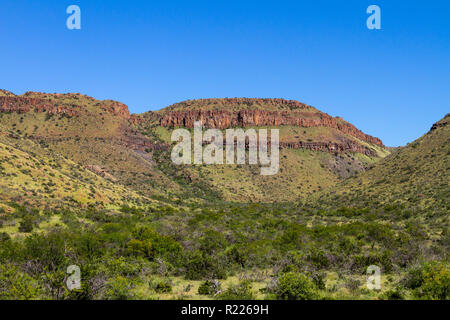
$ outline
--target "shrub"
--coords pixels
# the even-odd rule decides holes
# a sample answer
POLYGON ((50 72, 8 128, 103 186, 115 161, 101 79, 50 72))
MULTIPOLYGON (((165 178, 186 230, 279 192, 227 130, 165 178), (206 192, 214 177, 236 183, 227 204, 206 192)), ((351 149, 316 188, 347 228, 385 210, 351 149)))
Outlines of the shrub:
POLYGON ((131 291, 133 284, 131 280, 121 276, 111 279, 108 283, 107 290, 105 294, 105 298, 109 300, 130 300, 134 298, 134 296, 131 291))
POLYGON ((182 254, 183 249, 180 243, 176 241, 171 237, 162 235, 158 233, 152 229, 148 227, 141 227, 134 230, 133 233, 134 238, 141 241, 149 241, 151 244, 153 252, 155 256, 161 256, 165 258, 172 263, 174 262, 178 262, 182 254))
POLYGON ((34 260, 42 269, 46 268, 50 271, 56 270, 60 266, 65 265, 67 260, 66 251, 66 242, 69 237, 66 234, 58 232, 53 232, 46 235, 41 235, 35 234, 25 239, 25 258, 28 260, 34 260))
POLYGON ((86 258, 90 261, 94 258, 102 255, 103 251, 102 242, 99 236, 97 234, 87 231, 89 232, 84 232, 74 237, 73 241, 72 241, 75 248, 78 254, 79 255, 86 258))
POLYGON ((2 232, 0 234, 0 242, 4 242, 10 240, 11 238, 8 233, 2 232))
POLYGON ((382 296, 383 299, 390 300, 404 300, 405 298, 405 296, 403 290, 400 289, 402 288, 394 288, 396 289, 389 290, 385 292, 382 296))
POLYGON ((168 282, 170 281, 162 280, 160 281, 158 281, 154 286, 154 288, 155 292, 160 293, 171 293, 172 291, 172 285, 168 282))
POLYGON ((34 225, 33 217, 30 215, 26 215, 22 220, 20 223, 19 227, 19 231, 23 233, 29 233, 33 231, 34 225))
POLYGON ((288 227, 288 229, 284 231, 282 235, 276 239, 276 243, 282 251, 287 251, 296 249, 300 247, 302 243, 302 237, 303 227, 297 224, 293 224, 288 227))
POLYGON ((203 295, 214 295, 220 291, 220 287, 221 285, 219 281, 215 280, 207 280, 200 285, 198 289, 198 294, 203 295))
POLYGON ((220 250, 222 250, 228 245, 227 241, 222 233, 212 230, 210 230, 206 232, 204 236, 199 239, 200 247, 200 249, 208 254, 212 254, 220 250))
POLYGON ((316 268, 321 269, 326 268, 328 267, 330 263, 328 258, 324 251, 320 249, 317 249, 313 248, 308 256, 308 259, 316 268))
POLYGON ((422 299, 439 300, 446 300, 450 298, 450 271, 447 264, 435 262, 433 263, 428 263, 422 266, 419 271, 415 270, 412 284, 415 286, 413 293, 415 297, 422 299))
POLYGON ((39 297, 41 293, 41 288, 36 284, 38 283, 26 274, 19 271, 17 268, 10 265, 0 265, 0 300, 27 300, 40 298, 39 297))
POLYGON ((213 279, 226 279, 226 273, 225 266, 221 264, 222 259, 215 256, 213 257, 204 253, 204 252, 198 250, 193 252, 190 252, 186 255, 184 265, 185 269, 186 279, 190 280, 213 279))
POLYGON ((127 253, 131 255, 140 257, 151 258, 153 257, 152 245, 150 241, 149 240, 145 240, 141 241, 142 240, 131 239, 127 244, 127 253))
POLYGON ((231 285, 226 291, 219 295, 218 296, 217 298, 221 300, 253 300, 256 298, 253 293, 251 283, 248 281, 243 281, 236 285, 231 285))
POLYGON ((276 297, 281 300, 308 300, 317 299, 318 297, 314 283, 306 276, 302 274, 292 272, 288 272, 280 276, 275 290, 276 297))
POLYGON ((247 262, 249 258, 249 252, 248 248, 243 246, 237 245, 233 245, 231 248, 227 249, 226 254, 228 258, 232 263, 236 263, 241 266, 244 267, 247 262))

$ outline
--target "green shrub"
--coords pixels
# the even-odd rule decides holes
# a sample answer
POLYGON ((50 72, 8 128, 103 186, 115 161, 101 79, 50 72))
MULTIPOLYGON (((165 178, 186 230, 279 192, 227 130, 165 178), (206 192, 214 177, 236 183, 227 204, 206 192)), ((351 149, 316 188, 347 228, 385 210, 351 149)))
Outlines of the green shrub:
POLYGON ((243 281, 236 285, 231 285, 230 287, 217 297, 220 300, 253 300, 256 298, 252 291, 252 287, 250 282, 248 281, 243 281))
POLYGON ((225 267, 222 263, 224 259, 216 256, 211 256, 201 251, 198 250, 193 252, 188 252, 185 257, 184 265, 185 271, 185 275, 186 279, 191 280, 214 279, 226 279, 226 271, 225 267))
POLYGON ((129 255, 148 258, 153 258, 152 243, 148 240, 141 240, 131 239, 127 244, 127 252, 129 255))
POLYGON ((68 235, 62 232, 52 232, 46 235, 34 234, 25 239, 25 248, 24 252, 26 260, 34 260, 39 267, 51 271, 58 269, 61 266, 66 265, 67 259, 66 250, 69 237, 68 235))
POLYGON ((141 227, 134 230, 133 233, 134 238, 141 241, 148 241, 151 243, 153 254, 154 252, 155 257, 161 256, 165 258, 172 263, 178 262, 182 255, 183 249, 180 243, 179 243, 169 236, 165 236, 158 233, 152 229, 148 227, 141 227))
POLYGON ((220 291, 220 282, 216 280, 207 280, 201 284, 198 289, 198 294, 203 295, 213 295, 220 291))
POLYGON ((9 265, 0 265, 0 300, 26 300, 37 299, 41 296, 42 291, 37 282, 26 274, 20 271, 16 267, 9 265))
POLYGON ((172 286, 169 281, 163 280, 159 281, 154 285, 154 288, 155 292, 160 293, 171 293, 172 291, 172 286))
POLYGON ((226 250, 226 254, 230 262, 235 263, 244 268, 246 264, 249 259, 249 251, 248 247, 246 247, 239 245, 234 245, 230 247, 230 248, 226 250))
POLYGON ((446 300, 450 298, 450 270, 447 263, 434 262, 430 263, 427 263, 419 268, 414 269, 409 272, 409 277, 406 284, 409 288, 413 289, 414 296, 420 299, 441 300, 446 300))
POLYGON ((105 295, 105 299, 110 300, 130 300, 134 298, 134 296, 131 291, 133 287, 133 283, 130 279, 120 276, 112 279, 108 282, 107 289, 105 295))
POLYGON ((206 232, 204 236, 199 239, 200 249, 208 254, 213 254, 217 252, 218 251, 222 250, 226 247, 228 243, 223 234, 219 232, 212 230, 210 230, 206 232))
POLYGON ((23 233, 31 233, 34 227, 34 220, 32 216, 30 215, 26 215, 22 220, 20 223, 19 227, 19 231, 23 233))
POLYGON ((382 296, 382 298, 388 300, 404 300, 405 298, 405 294, 401 288, 397 288, 386 291, 382 296))
POLYGON ((310 300, 317 299, 318 295, 314 284, 308 277, 302 274, 291 272, 283 274, 279 277, 277 285, 275 289, 275 293, 277 298, 281 300, 310 300))
POLYGON ((4 242, 10 240, 11 238, 8 233, 2 232, 0 232, 0 242, 4 242))

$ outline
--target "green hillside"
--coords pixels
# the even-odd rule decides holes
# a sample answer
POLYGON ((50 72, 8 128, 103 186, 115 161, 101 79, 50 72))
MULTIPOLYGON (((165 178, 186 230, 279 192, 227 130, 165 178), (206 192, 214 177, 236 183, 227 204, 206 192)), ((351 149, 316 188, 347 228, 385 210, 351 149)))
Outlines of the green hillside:
POLYGON ((449 200, 450 194, 449 182, 450 178, 450 125, 449 127, 450 116, 448 115, 435 124, 430 132, 404 147, 397 149, 390 155, 376 164, 372 169, 349 179, 334 188, 327 190, 320 195, 317 201, 332 204, 367 207, 371 206, 395 206, 418 209, 422 211, 427 209, 448 212, 450 208, 449 200))

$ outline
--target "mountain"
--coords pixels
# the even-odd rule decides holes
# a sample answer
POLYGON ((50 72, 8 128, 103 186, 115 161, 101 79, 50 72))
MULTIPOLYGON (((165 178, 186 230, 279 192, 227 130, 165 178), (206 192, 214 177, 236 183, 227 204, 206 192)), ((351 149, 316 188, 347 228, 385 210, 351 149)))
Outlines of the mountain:
POLYGON ((348 122, 296 101, 279 99, 206 99, 181 102, 158 111, 131 115, 126 105, 112 100, 99 100, 80 94, 51 94, 28 92, 19 96, 4 90, 0 92, 0 293, 0 299, 285 299, 288 295, 300 299, 448 299, 448 228, 449 116, 436 123, 427 134, 405 147, 387 149, 380 140, 364 133, 348 122), (271 176, 261 176, 259 165, 176 165, 171 160, 173 130, 182 128, 191 133, 195 120, 202 120, 206 128, 278 129, 281 149, 279 173, 271 176), (82 288, 67 291, 67 266, 81 266, 82 288), (381 290, 366 290, 367 268, 376 265, 381 271, 381 290))
POLYGON ((113 208, 127 204, 133 204, 140 203, 141 199, 135 192, 115 183, 111 176, 93 173, 91 168, 86 168, 30 139, 26 139, 12 131, 0 127, 0 203, 5 203, 12 201, 33 207, 46 208, 59 208, 63 209, 71 206, 86 207, 90 205, 113 208))
POLYGON ((130 115, 127 106, 118 102, 108 100, 99 101, 87 96, 79 94, 49 94, 30 92, 17 96, 9 92, 3 91, 0 95, 0 125, 6 130, 12 132, 23 139, 29 140, 80 165, 84 168, 105 179, 133 190, 137 190, 144 196, 159 194, 165 187, 177 191, 177 186, 158 172, 151 157, 151 151, 162 147, 153 143, 134 129, 129 123, 130 115))
POLYGON ((112 184, 121 186, 144 197, 175 199, 214 200, 267 202, 296 200, 337 184, 343 179, 365 170, 387 155, 389 151, 379 139, 366 134, 341 118, 335 118, 312 107, 293 100, 236 98, 191 100, 178 103, 161 110, 137 115, 130 115, 127 105, 107 99, 102 101, 80 94, 53 94, 29 92, 19 96, 2 89, 0 93, 0 124, 4 131, 40 146, 36 154, 44 151, 60 155, 112 184), (175 166, 169 158, 174 142, 170 140, 172 131, 179 127, 192 128, 195 120, 201 120, 206 128, 224 129, 237 127, 248 128, 278 128, 280 133, 280 172, 273 176, 261 176, 257 165, 191 165, 175 166))
POLYGON ((372 169, 349 179, 331 189, 324 191, 316 200, 322 203, 356 206, 400 207, 415 208, 419 210, 429 209, 435 211, 449 212, 450 206, 448 200, 450 196, 449 186, 450 158, 450 114, 447 114, 444 118, 433 125, 430 131, 415 141, 393 151, 391 155, 378 162, 372 169))
POLYGON ((149 112, 132 117, 138 129, 152 136, 159 141, 170 145, 171 132, 177 127, 192 128, 195 121, 200 120, 205 128, 215 128, 223 130, 230 128, 279 129, 280 149, 280 168, 278 174, 271 176, 261 176, 257 165, 209 165, 185 166, 177 169, 191 180, 200 182, 218 193, 222 199, 233 201, 253 201, 258 202, 287 201, 305 197, 326 187, 334 185, 342 179, 364 170, 388 154, 389 152, 378 138, 365 134, 341 118, 334 118, 312 107, 293 100, 273 99, 229 98, 225 99, 207 99, 184 101, 155 112, 149 112))

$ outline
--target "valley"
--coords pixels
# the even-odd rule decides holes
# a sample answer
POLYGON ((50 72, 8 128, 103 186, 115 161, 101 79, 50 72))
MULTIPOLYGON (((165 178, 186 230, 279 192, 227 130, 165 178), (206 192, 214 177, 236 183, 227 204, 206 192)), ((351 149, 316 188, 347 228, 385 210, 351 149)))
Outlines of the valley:
POLYGON ((191 100, 178 103, 158 111, 132 115, 125 104, 110 100, 98 100, 78 93, 56 94, 33 92, 17 95, 5 90, 0 90, 0 299, 354 299, 449 299, 449 167, 450 141, 449 114, 437 121, 427 133, 402 148, 387 148, 380 139, 363 132, 340 117, 333 117, 311 106, 293 100, 236 98, 191 100), (228 129, 279 131, 279 171, 273 175, 261 175, 259 165, 246 162, 225 165, 200 163, 175 164, 170 157, 176 142, 171 139, 174 130, 181 129, 194 137, 194 123, 200 119, 206 129, 215 129, 225 137, 228 129), (69 264, 79 266, 81 273, 81 288, 71 291, 64 285, 69 264), (366 285, 367 269, 371 264, 381 268, 381 289, 369 290, 366 285))

